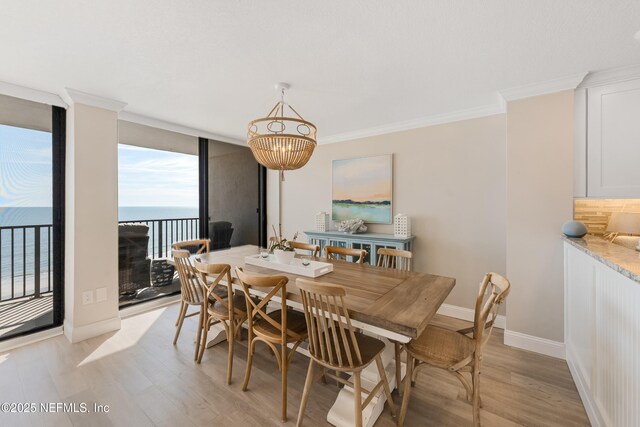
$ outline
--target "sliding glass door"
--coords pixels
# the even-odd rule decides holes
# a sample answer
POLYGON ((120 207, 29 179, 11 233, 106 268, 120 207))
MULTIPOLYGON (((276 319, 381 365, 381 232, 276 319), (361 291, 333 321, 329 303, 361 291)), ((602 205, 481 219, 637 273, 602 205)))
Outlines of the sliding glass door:
POLYGON ((65 109, 44 105, 0 95, 0 340, 25 334, 62 324, 63 316, 62 306, 63 252, 64 157, 65 109))

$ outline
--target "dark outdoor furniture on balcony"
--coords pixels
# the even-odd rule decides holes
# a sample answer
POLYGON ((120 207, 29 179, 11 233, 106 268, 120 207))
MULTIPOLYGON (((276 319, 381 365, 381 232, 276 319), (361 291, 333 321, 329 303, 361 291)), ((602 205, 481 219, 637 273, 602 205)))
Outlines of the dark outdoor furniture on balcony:
POLYGON ((137 224, 125 223, 119 225, 119 291, 121 296, 135 295, 137 291, 150 286, 150 258, 148 257, 149 227, 144 224, 137 224))
POLYGON ((216 250, 229 248, 231 247, 230 243, 233 232, 232 223, 227 221, 213 221, 209 223, 209 235, 211 239, 212 245, 211 250, 216 250))

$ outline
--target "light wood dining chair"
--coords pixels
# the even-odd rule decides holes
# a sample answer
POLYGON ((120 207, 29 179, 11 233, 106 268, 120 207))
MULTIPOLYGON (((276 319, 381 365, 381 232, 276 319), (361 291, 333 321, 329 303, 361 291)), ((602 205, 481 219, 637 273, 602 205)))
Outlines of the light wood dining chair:
POLYGON ((290 244, 292 248, 300 250, 305 250, 309 251, 311 256, 313 257, 317 257, 319 253, 320 249, 320 246, 309 243, 298 242, 293 240, 290 244))
POLYGON ((324 247, 325 255, 326 259, 342 259, 346 260, 348 255, 352 257, 357 260, 355 262, 362 264, 368 252, 365 250, 350 248, 346 248, 328 245, 324 247))
POLYGON ((434 326, 428 326, 421 336, 407 344, 407 370, 404 388, 404 394, 398 426, 402 426, 406 415, 412 384, 415 380, 420 369, 428 365, 444 369, 455 375, 465 388, 468 400, 472 402, 474 426, 480 426, 480 379, 481 365, 483 358, 483 349, 489 338, 495 322, 499 305, 505 300, 509 293, 511 285, 507 279, 495 273, 488 273, 481 284, 475 307, 474 326, 456 331, 434 326), (466 372, 470 374, 471 382, 462 374, 466 372))
POLYGON ((288 278, 284 276, 254 276, 246 274, 241 268, 236 268, 236 274, 244 289, 248 320, 248 353, 247 364, 243 386, 243 391, 247 390, 250 377, 255 346, 259 342, 265 343, 274 353, 281 375, 281 421, 287 421, 287 373, 297 348, 307 338, 307 330, 304 314, 288 308, 286 304, 288 278), (282 302, 280 310, 265 313, 266 306, 272 298, 279 294, 282 302), (258 302, 250 297, 250 291, 253 287, 268 293, 258 302), (287 343, 293 343, 292 349, 288 351, 287 343))
POLYGON ((411 271, 411 265, 413 254, 411 251, 388 248, 381 248, 377 250, 378 257, 377 266, 379 267, 396 269, 404 271, 411 271))
POLYGON ((200 273, 205 290, 204 302, 206 301, 202 326, 199 352, 197 358, 197 364, 201 362, 207 343, 208 331, 213 324, 220 323, 225 329, 228 345, 227 384, 231 384, 233 364, 234 346, 236 337, 241 330, 241 325, 247 320, 247 314, 244 296, 241 292, 234 293, 232 285, 231 266, 227 264, 210 264, 202 263, 196 257, 195 268, 200 273), (213 280, 208 282, 207 277, 213 280), (223 279, 227 283, 222 283, 223 279))
POLYGON ((194 239, 196 240, 191 240, 176 242, 172 244, 172 249, 177 250, 186 250, 193 254, 210 253, 210 245, 211 243, 210 239, 194 239))
POLYGON ((297 279, 296 284, 301 293, 309 337, 309 352, 311 356, 299 411, 297 426, 301 426, 314 375, 314 371, 316 364, 322 370, 324 376, 329 377, 340 383, 353 387, 354 395, 355 427, 362 427, 362 412, 383 387, 392 417, 396 416, 395 409, 381 356, 386 344, 379 339, 354 331, 344 300, 346 293, 343 287, 328 283, 314 282, 304 279, 297 279), (375 361, 380 380, 370 391, 362 387, 361 371, 375 361), (352 373, 353 383, 343 378, 340 373, 352 373), (336 375, 324 372, 327 369, 335 371, 336 375), (368 396, 362 401, 362 392, 368 396))
MULTIPOLYGON (((411 271, 411 265, 413 254, 411 251, 401 250, 389 248, 381 248, 377 250, 378 259, 376 267, 396 269, 403 271, 411 271)), ((395 349, 396 373, 396 383, 398 392, 400 395, 402 390, 401 383, 401 356, 403 348, 402 344, 396 341, 393 341, 395 349)))
POLYGON ((173 344, 176 345, 180 334, 184 319, 196 315, 200 315, 197 333, 195 354, 194 359, 197 360, 200 348, 201 329, 202 327, 204 314, 205 288, 201 275, 198 274, 190 260, 191 253, 187 250, 173 250, 172 255, 179 278, 181 286, 181 302, 179 315, 176 324, 176 332, 174 337, 173 344), (187 315, 187 311, 190 306, 198 306, 198 311, 187 315))

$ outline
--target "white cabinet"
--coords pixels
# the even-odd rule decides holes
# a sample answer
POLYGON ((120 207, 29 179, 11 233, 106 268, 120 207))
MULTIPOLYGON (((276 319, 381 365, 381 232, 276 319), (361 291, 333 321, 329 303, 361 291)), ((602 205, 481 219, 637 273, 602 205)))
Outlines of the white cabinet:
MULTIPOLYGON (((622 82, 592 87, 586 89, 586 151, 586 194, 577 186, 576 197, 609 198, 640 198, 640 78, 622 82)), ((578 128, 575 133, 578 137, 584 132, 584 128, 578 128)), ((585 174, 584 169, 576 168, 576 175, 585 174)), ((579 145, 576 151, 579 161, 581 153, 579 145)), ((582 102, 578 92, 576 98, 577 104, 582 102)), ((576 183, 581 182, 580 177, 576 177, 576 183)), ((580 115, 579 105, 576 111, 580 115)), ((575 121, 580 126, 581 120, 575 121)))
POLYGON ((592 425, 597 426, 640 426, 640 356, 640 284, 624 276, 568 243, 565 243, 565 333, 566 359, 592 425))

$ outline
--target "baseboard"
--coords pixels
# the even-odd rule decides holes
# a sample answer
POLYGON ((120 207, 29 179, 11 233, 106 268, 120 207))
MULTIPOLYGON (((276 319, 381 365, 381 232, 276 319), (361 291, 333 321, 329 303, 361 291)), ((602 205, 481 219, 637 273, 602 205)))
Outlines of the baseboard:
MULTIPOLYGON (((442 304, 437 312, 438 314, 456 318, 459 319, 474 322, 474 317, 475 311, 472 309, 456 306, 448 304, 442 304)), ((499 315, 496 318, 495 325, 493 325, 497 328, 504 329, 506 328, 506 317, 503 315, 499 315)))
POLYGON ((112 318, 89 324, 80 326, 74 326, 66 319, 65 319, 63 328, 64 334, 71 343, 75 343, 113 331, 119 330, 121 326, 121 318, 118 316, 112 318))
POLYGON ((504 344, 510 346, 526 350, 561 359, 565 359, 565 344, 561 342, 546 339, 509 330, 504 330, 504 344))
POLYGON ((11 338, 4 341, 0 342, 0 353, 48 339, 57 336, 62 335, 63 331, 62 326, 52 328, 30 334, 14 338, 11 338))
POLYGON ((121 319, 127 318, 136 315, 156 309, 162 307, 174 304, 181 300, 181 295, 179 294, 154 299, 150 301, 136 304, 129 307, 126 307, 120 310, 120 315, 121 319))
POLYGON ((569 348, 567 348, 567 354, 566 361, 575 384, 590 422, 593 427, 599 427, 607 425, 603 421, 597 406, 593 400, 593 398, 589 391, 581 374, 579 369, 573 363, 569 348))

